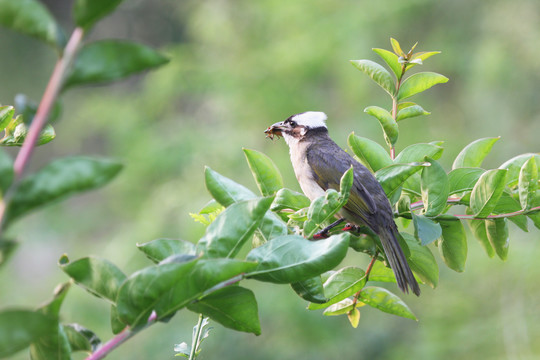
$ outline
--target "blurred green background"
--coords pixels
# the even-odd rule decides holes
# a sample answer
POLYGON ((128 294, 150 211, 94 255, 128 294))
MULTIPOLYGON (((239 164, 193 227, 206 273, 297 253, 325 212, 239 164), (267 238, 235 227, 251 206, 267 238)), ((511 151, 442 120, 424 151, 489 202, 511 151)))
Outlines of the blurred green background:
MULTIPOLYGON (((31 166, 35 170, 53 158, 81 153, 116 157, 126 165, 123 173, 108 187, 47 208, 24 219, 10 230, 22 243, 0 275, 0 307, 34 306, 49 299, 56 284, 68 280, 55 263, 64 252, 73 259, 91 254, 107 258, 128 273, 150 264, 134 245, 164 236, 196 241, 205 231, 187 215, 198 210, 211 198, 204 188, 204 165, 256 190, 241 149, 245 147, 265 152, 277 163, 288 187, 299 191, 284 142, 265 140, 263 131, 268 125, 307 110, 326 111, 331 135, 343 148, 351 131, 384 144, 378 122, 362 112, 367 105, 390 106, 384 92, 347 62, 351 59, 379 60, 371 47, 390 48, 389 37, 398 39, 405 50, 419 40, 418 50, 442 50, 418 69, 440 72, 451 79, 414 99, 433 115, 401 122, 398 151, 413 142, 445 141, 442 162, 448 169, 460 148, 480 137, 503 136, 483 165, 493 168, 517 154, 539 151, 540 121, 540 4, 539 0, 443 1, 424 0, 350 1, 299 0, 292 2, 272 0, 244 1, 208 0, 129 0, 94 29, 89 39, 122 38, 137 40, 160 49, 172 62, 159 70, 113 85, 72 90, 63 97, 63 116, 56 125, 57 139, 38 150, 31 166)), ((364 307, 358 329, 352 329, 345 317, 323 317, 320 312, 310 312, 289 287, 245 281, 258 297, 263 336, 232 332, 215 323, 210 336, 203 344, 201 359, 533 359, 540 357, 539 256, 539 230, 524 233, 512 226, 509 260, 489 259, 474 239, 470 239, 466 273, 458 274, 441 265, 441 279, 436 291, 424 286, 421 298, 403 296, 420 321, 406 320, 364 307)), ((0 78, 0 103, 10 105, 18 92, 39 100, 54 64, 54 52, 37 41, 0 28, 0 78)), ((198 315, 182 311, 169 324, 153 326, 113 352, 109 359, 170 359, 174 344, 189 340, 198 315)), ((95 331, 104 340, 110 339, 108 304, 74 287, 66 300, 62 316, 66 322, 78 322, 95 331)), ((71 0, 46 0, 46 4, 66 29, 73 29, 70 18, 71 0)), ((367 261, 358 253, 345 260, 351 264, 367 261)), ((28 358, 23 350, 15 359, 28 358)))

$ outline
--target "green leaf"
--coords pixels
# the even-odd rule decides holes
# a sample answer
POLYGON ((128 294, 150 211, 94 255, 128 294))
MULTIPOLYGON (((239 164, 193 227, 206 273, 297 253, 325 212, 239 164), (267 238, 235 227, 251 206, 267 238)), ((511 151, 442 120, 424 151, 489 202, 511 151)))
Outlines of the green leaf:
POLYGON ((291 283, 292 289, 302 298, 313 303, 324 303, 328 300, 325 295, 322 280, 320 276, 315 276, 315 277, 295 283, 291 283))
POLYGON ((398 191, 407 179, 427 165, 427 163, 413 163, 409 164, 393 164, 379 170, 375 173, 375 176, 380 183, 384 190, 386 194, 389 198, 397 191, 398 191))
POLYGON ((452 169, 460 168, 465 167, 480 167, 484 159, 489 153, 494 145, 501 137, 497 137, 495 138, 484 138, 476 140, 464 147, 453 162, 452 169))
POLYGON ((225 208, 220 204, 216 200, 212 199, 197 213, 188 213, 195 221, 199 222, 205 226, 210 225, 215 219, 225 208))
POLYGON ((12 183, 14 174, 13 169, 13 162, 10 156, 4 151, 0 149, 0 200, 12 183))
POLYGON ((530 153, 525 153, 527 154, 522 154, 515 157, 507 161, 500 166, 499 165, 499 169, 508 169, 507 182, 508 186, 512 187, 518 184, 519 175, 522 167, 530 158, 534 156, 536 164, 540 164, 540 154, 530 153))
POLYGON ((365 287, 360 293, 359 299, 366 304, 378 309, 384 312, 414 320, 418 320, 416 317, 404 302, 396 295, 383 288, 369 286, 371 287, 365 287))
MULTIPOLYGON (((416 53, 412 56, 411 61, 413 61, 417 59, 420 59, 422 62, 432 56, 441 53, 440 51, 431 51, 427 52, 420 52, 416 53)), ((410 64, 413 65, 414 65, 414 63, 410 64)))
POLYGON ((45 315, 40 312, 36 312, 27 310, 4 310, 0 312, 0 358, 5 358, 27 347, 32 343, 54 331, 58 325, 58 321, 53 317, 45 315))
MULTIPOLYGON (((324 310, 323 315, 328 316, 334 316, 347 314, 355 309, 355 305, 352 299, 351 298, 347 298, 337 303, 331 305, 326 309, 324 310)), ((363 306, 366 305, 360 302, 357 302, 356 306, 363 306)))
POLYGON ((278 211, 286 209, 290 209, 296 211, 306 207, 310 207, 310 200, 303 194, 291 190, 286 188, 283 188, 277 192, 274 200, 270 208, 273 211, 278 211))
POLYGON ((87 29, 94 25, 95 21, 96 22, 110 13, 123 1, 121 0, 76 0, 73 9, 73 16, 75 20, 76 25, 87 29))
POLYGON ((397 141, 399 132, 397 123, 396 122, 388 111, 380 107, 376 106, 369 106, 364 109, 364 112, 378 119, 380 124, 383 129, 386 141, 389 146, 393 146, 397 141))
POLYGON ((247 275, 257 280, 278 283, 293 283, 309 279, 333 268, 339 264, 346 254, 348 248, 349 238, 349 234, 345 233, 336 236, 332 236, 326 239, 314 242, 297 235, 288 235, 276 238, 249 252, 246 259, 249 261, 254 261, 258 263, 256 269, 251 273, 247 275))
POLYGON ((529 218, 532 220, 536 228, 540 229, 540 212, 536 212, 532 213, 528 213, 527 216, 529 218))
POLYGON ((436 216, 443 212, 447 205, 447 201, 449 193, 449 185, 448 178, 446 173, 440 164, 434 160, 427 157, 424 160, 432 165, 422 169, 421 178, 421 187, 422 199, 424 206, 424 215, 429 216, 436 216))
POLYGON ((442 237, 439 246, 442 258, 448 267, 458 272, 462 272, 464 271, 467 254, 467 247, 466 234, 462 223, 456 217, 456 221, 438 221, 442 229, 442 237))
POLYGON ((496 206, 505 188, 507 170, 499 169, 492 169, 494 170, 489 170, 482 174, 472 191, 470 201, 470 208, 474 211, 475 217, 484 218, 490 214, 496 206))
POLYGON ((536 195, 536 191, 538 187, 538 170, 536 162, 534 156, 533 156, 523 164, 520 171, 518 183, 519 195, 519 199, 523 210, 527 210, 531 208, 536 195))
POLYGON ((63 327, 70 345, 72 351, 83 351, 91 353, 96 351, 101 345, 101 341, 94 332, 78 324, 71 324, 63 325, 63 327))
POLYGON ((272 197, 247 200, 238 202, 230 206, 218 216, 214 222, 208 226, 205 236, 199 242, 197 246, 198 252, 202 252, 204 257, 215 258, 220 258, 224 257, 231 258, 236 256, 246 241, 250 239, 254 232, 260 224, 264 216, 268 210, 274 198, 272 197))
POLYGON ((40 171, 27 177, 21 181, 20 185, 14 193, 12 199, 7 208, 5 223, 7 224, 19 217, 35 209, 48 204, 68 197, 77 193, 98 188, 104 185, 114 178, 122 168, 121 164, 110 160, 81 157, 71 157, 57 160, 50 163, 40 171))
POLYGON ((59 263, 60 268, 79 285, 95 296, 106 299, 113 303, 115 303, 119 287, 126 278, 125 274, 115 265, 107 260, 95 257, 85 257, 72 262, 65 255, 60 258, 59 263))
POLYGON ((49 333, 32 342, 30 346, 30 354, 31 359, 36 360, 41 359, 46 360, 50 359, 69 360, 71 359, 71 349, 63 326, 58 323, 60 310, 62 304, 71 285, 69 282, 60 285, 55 289, 53 299, 48 302, 39 308, 38 311, 56 320, 56 326, 53 327, 49 333))
POLYGON ((62 325, 58 324, 57 329, 52 329, 46 336, 39 339, 30 345, 29 353, 32 360, 47 360, 51 359, 66 360, 71 360, 71 350, 67 336, 62 325))
MULTIPOLYGON (((516 200, 513 196, 504 190, 500 198, 492 212, 492 213, 497 214, 504 214, 516 212, 523 210, 518 200, 516 200)), ((520 227, 523 231, 527 232, 528 230, 527 219, 525 215, 518 215, 514 216, 508 217, 508 219, 520 227)))
POLYGON ((368 60, 351 60, 352 65, 367 75, 380 86, 389 94, 393 96, 395 92, 395 84, 393 79, 389 72, 382 66, 372 61, 368 60))
POLYGON ((44 314, 52 317, 58 320, 61 306, 71 286, 71 282, 66 282, 68 283, 63 283, 57 286, 54 290, 53 298, 49 301, 43 305, 38 308, 38 312, 39 311, 44 314))
POLYGON ((350 323, 353 328, 357 328, 360 320, 360 312, 357 308, 353 308, 347 315, 348 315, 348 319, 350 323))
POLYGON ((351 187, 352 187, 354 175, 352 165, 351 168, 343 174, 340 183, 341 189, 339 193, 332 189, 328 189, 325 194, 314 200, 308 210, 307 219, 304 223, 303 229, 304 235, 307 239, 309 239, 330 220, 334 219, 334 215, 347 203, 351 187))
POLYGON ((444 83, 448 82, 448 78, 440 74, 432 72, 421 72, 413 75, 407 78, 402 84, 397 95, 397 99, 400 100, 410 97, 416 94, 424 91, 428 89, 437 84, 444 83))
POLYGON ((0 0, 0 7, 2 10, 0 13, 0 25, 24 34, 38 39, 59 49, 63 47, 65 43, 65 37, 62 31, 51 14, 41 2, 34 0, 0 0))
MULTIPOLYGON (((434 288, 438 285, 439 273, 439 268, 434 256, 431 251, 427 246, 422 246, 416 238, 410 234, 404 232, 400 232, 405 241, 409 249, 410 254, 407 260, 411 268, 420 278, 423 282, 434 288)), ((369 279, 372 279, 371 274, 369 279)))
MULTIPOLYGON (((0 145, 7 146, 22 146, 28 134, 29 129, 27 125, 22 122, 18 117, 15 121, 17 124, 14 129, 13 132, 6 136, 0 140, 0 145)), ((43 129, 40 134, 37 141, 37 145, 43 145, 53 140, 56 136, 54 129, 51 125, 47 124, 43 129)))
POLYGON ((173 239, 157 239, 152 241, 141 244, 137 244, 137 248, 143 252, 149 259, 156 263, 160 262, 170 256, 183 254, 192 256, 196 255, 196 245, 188 241, 173 239))
POLYGON ((448 173, 449 191, 450 195, 463 192, 470 191, 472 190, 480 177, 486 170, 479 168, 468 168, 464 167, 462 168, 457 168, 453 170, 448 173))
POLYGON ((351 237, 349 246, 353 249, 358 252, 363 252, 371 255, 375 254, 376 250, 377 250, 375 241, 373 237, 365 235, 359 236, 355 236, 351 236, 351 237))
POLYGON ((354 169, 352 165, 351 166, 342 176, 340 180, 340 194, 343 198, 343 203, 345 204, 348 200, 350 193, 350 191, 353 185, 354 179, 354 169))
POLYGON ((406 55, 401 48, 399 43, 396 39, 392 38, 390 38, 391 43, 393 50, 397 56, 402 57, 403 57, 406 55))
POLYGON ((428 157, 436 160, 441 157, 444 149, 440 146, 435 145, 430 143, 419 143, 408 146, 399 153, 395 158, 394 163, 406 163, 419 162, 423 161, 425 157, 428 157))
POLYGON ((375 261, 372 267, 369 277, 369 281, 381 282, 396 283, 396 279, 392 269, 386 266, 380 261, 375 261))
POLYGON ((260 191, 263 196, 271 196, 276 194, 276 192, 284 187, 282 177, 277 167, 271 159, 263 153, 254 150, 244 149, 243 150, 249 166, 260 191))
MULTIPOLYGON (((468 220, 469 225, 474 236, 478 240, 488 256, 491 258, 493 258, 495 254, 495 251, 488 238, 487 233, 485 220, 470 219, 472 220, 468 220)), ((471 214, 473 210, 467 209, 467 213, 471 214)))
POLYGON ((374 173, 380 169, 392 164, 393 162, 387 151, 380 145, 374 141, 364 137, 356 136, 353 131, 348 138, 348 145, 359 159, 361 163, 367 167, 370 171, 374 173))
POLYGON ((376 53, 382 58, 395 74, 397 79, 401 78, 402 74, 402 69, 401 65, 398 61, 398 56, 395 54, 387 50, 378 48, 373 48, 372 50, 376 53))
POLYGON ((440 53, 440 51, 432 51, 428 52, 420 52, 413 54, 413 55, 407 64, 406 70, 408 70, 415 66, 419 64, 422 65, 424 60, 432 56, 440 53))
MULTIPOLYGON (((345 267, 333 273, 324 283, 324 294, 329 298, 327 302, 320 304, 310 304, 308 308, 311 310, 322 309, 338 303, 360 291, 366 285, 365 271, 356 267, 345 267)), ((378 281, 372 279, 369 280, 378 281)))
POLYGON ((361 290, 366 285, 365 271, 357 267, 345 267, 334 273, 325 281, 324 286, 325 295, 331 300, 324 304, 325 307, 331 305, 351 296, 352 296, 361 290))
MULTIPOLYGON (((24 94, 16 94, 14 101, 16 110, 17 108, 18 117, 22 117, 22 122, 28 126, 32 123, 38 109, 39 104, 28 96, 24 94)), ((59 99, 57 99, 52 106, 52 108, 49 112, 47 119, 48 123, 51 124, 59 118, 62 112, 62 107, 61 103, 59 99)))
POLYGON ((230 259, 207 259, 203 260, 195 259, 187 262, 171 262, 145 268, 131 275, 123 284, 119 291, 117 301, 117 308, 120 319, 125 323, 135 328, 145 324, 154 309, 159 320, 169 317, 177 311, 202 296, 215 285, 239 275, 253 270, 257 264, 230 259))
POLYGON ((102 40, 87 44, 80 50, 71 70, 64 83, 64 89, 73 86, 111 82, 145 70, 149 70, 160 66, 166 64, 169 60, 154 50, 144 45, 132 42, 117 40, 102 40))
POLYGON ((216 201, 226 207, 236 202, 244 200, 252 199, 257 197, 252 191, 228 178, 216 172, 207 166, 205 169, 205 181, 207 189, 216 201))
POLYGON ((18 242, 17 242, 13 240, 2 238, 0 238, 0 267, 5 264, 14 251, 18 245, 18 242))
POLYGON ((255 232, 254 237, 257 242, 255 244, 262 244, 277 237, 284 235, 288 233, 287 225, 275 214, 271 212, 267 212, 263 218, 259 227, 255 232))
POLYGON ((13 106, 0 106, 0 131, 3 131, 8 125, 11 121, 13 117, 15 110, 13 106))
POLYGON ((400 121, 405 119, 419 116, 424 115, 430 115, 431 113, 424 110, 421 106, 417 105, 413 105, 405 108, 399 111, 396 118, 396 121, 400 121))
MULTIPOLYGON (((207 166, 205 169, 205 181, 207 189, 217 202, 226 207, 238 201, 253 199, 258 197, 252 191, 228 178, 214 171, 207 166)), ((267 212, 263 219, 259 228, 255 233, 255 237, 262 243, 279 236, 287 234, 287 226, 277 215, 271 212, 267 212)))
POLYGON ((508 254, 509 242, 508 223, 506 218, 497 218, 495 219, 490 219, 485 221, 486 231, 487 236, 489 240, 495 251, 501 260, 506 260, 508 254))
POLYGON ((192 304, 188 305, 188 309, 197 313, 200 313, 206 316, 228 328, 238 331, 248 332, 257 335, 261 334, 257 303, 254 295, 252 291, 238 286, 231 286, 214 292, 207 296, 192 304))
POLYGON ((422 245, 424 246, 429 244, 441 237, 442 233, 441 225, 428 218, 423 215, 417 215, 412 213, 414 228, 415 226, 415 237, 419 239, 422 245))
POLYGON ((116 305, 111 305, 110 318, 110 323, 113 334, 118 334, 123 331, 126 327, 126 325, 120 318, 116 305))
POLYGON ((403 101, 405 102, 399 102, 397 105, 397 110, 398 112, 408 107, 414 106, 417 105, 416 103, 408 101, 403 101))

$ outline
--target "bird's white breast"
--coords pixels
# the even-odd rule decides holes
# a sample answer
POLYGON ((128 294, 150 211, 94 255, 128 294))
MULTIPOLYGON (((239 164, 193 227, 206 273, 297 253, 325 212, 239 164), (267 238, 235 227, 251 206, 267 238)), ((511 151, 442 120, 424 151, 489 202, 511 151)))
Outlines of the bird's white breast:
POLYGON ((317 198, 325 194, 325 192, 317 183, 313 177, 313 172, 307 161, 306 155, 307 151, 306 147, 309 145, 305 142, 299 142, 298 140, 291 137, 287 142, 290 148, 290 156, 294 171, 303 193, 312 201, 317 198))

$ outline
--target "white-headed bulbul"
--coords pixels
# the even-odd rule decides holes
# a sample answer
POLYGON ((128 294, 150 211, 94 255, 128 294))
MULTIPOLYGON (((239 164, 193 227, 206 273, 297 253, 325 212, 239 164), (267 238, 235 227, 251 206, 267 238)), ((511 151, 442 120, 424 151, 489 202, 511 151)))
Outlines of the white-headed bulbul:
POLYGON ((341 176, 353 165, 354 171, 354 181, 347 204, 339 211, 339 215, 350 223, 360 226, 367 226, 379 236, 386 257, 395 275, 399 288, 406 293, 410 288, 416 295, 420 294, 419 286, 407 262, 403 251, 397 239, 399 235, 397 227, 394 221, 392 208, 387 197, 379 183, 370 171, 337 145, 329 136, 325 122, 327 118, 326 113, 309 111, 291 116, 284 121, 273 124, 265 132, 269 137, 282 136, 290 148, 290 155, 293 168, 301 188, 305 195, 312 201, 318 197, 324 195, 327 189, 339 190, 341 176))

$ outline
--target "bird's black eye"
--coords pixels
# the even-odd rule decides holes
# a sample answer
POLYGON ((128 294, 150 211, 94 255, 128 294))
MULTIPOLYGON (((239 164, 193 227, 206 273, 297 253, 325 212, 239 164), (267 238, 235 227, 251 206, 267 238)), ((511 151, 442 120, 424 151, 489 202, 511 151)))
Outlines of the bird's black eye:
POLYGON ((290 127, 296 127, 297 123, 296 122, 291 120, 290 122, 289 120, 289 124, 292 126, 290 127))

